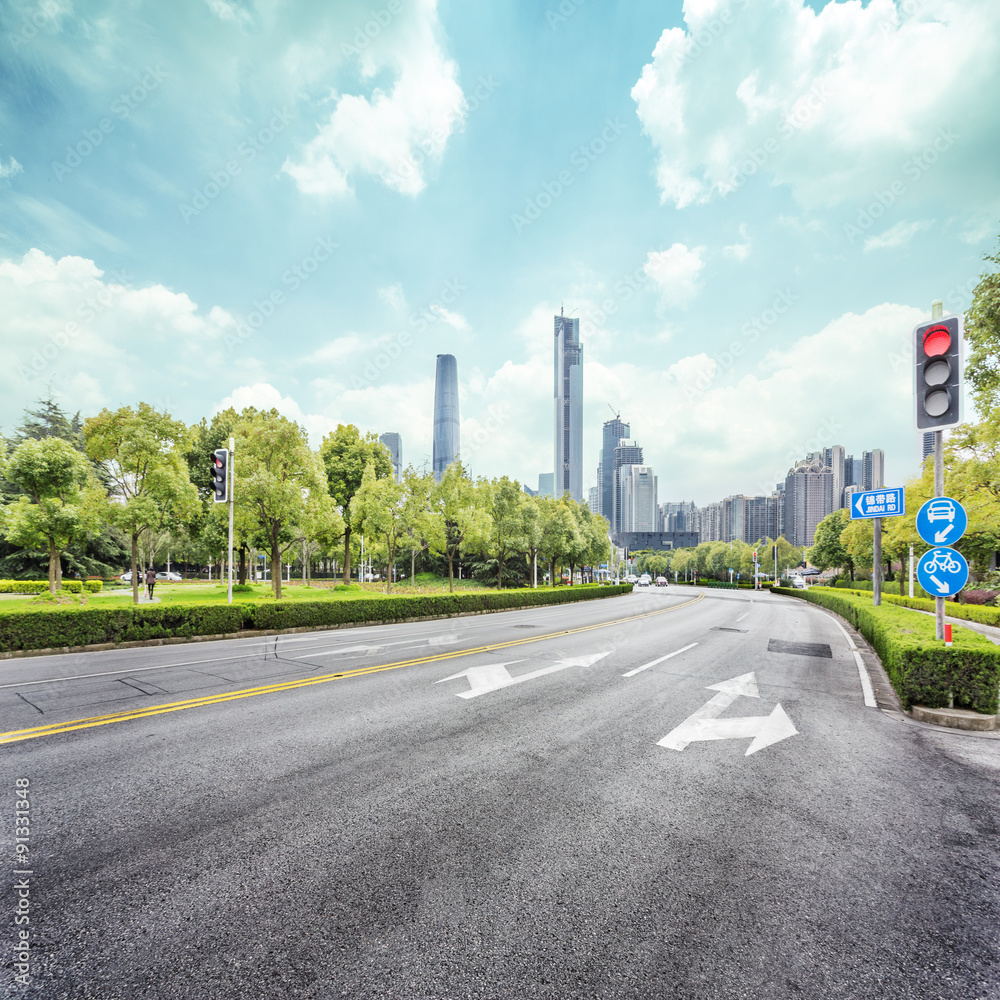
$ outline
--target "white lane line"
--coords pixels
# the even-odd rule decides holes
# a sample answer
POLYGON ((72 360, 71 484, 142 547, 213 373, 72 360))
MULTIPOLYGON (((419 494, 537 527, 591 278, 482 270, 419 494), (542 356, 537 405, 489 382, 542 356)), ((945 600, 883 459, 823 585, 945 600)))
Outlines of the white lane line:
POLYGON ((749 612, 746 612, 737 617, 735 621, 737 622, 741 621, 748 616, 749 612))
POLYGON ((839 620, 833 616, 832 621, 840 630, 847 641, 849 648, 853 653, 856 661, 862 688, 865 706, 877 708, 877 704, 870 679, 861 654, 839 620))
POLYGON ((623 674, 622 677, 630 677, 688 650, 699 644, 695 642, 661 657, 623 674))

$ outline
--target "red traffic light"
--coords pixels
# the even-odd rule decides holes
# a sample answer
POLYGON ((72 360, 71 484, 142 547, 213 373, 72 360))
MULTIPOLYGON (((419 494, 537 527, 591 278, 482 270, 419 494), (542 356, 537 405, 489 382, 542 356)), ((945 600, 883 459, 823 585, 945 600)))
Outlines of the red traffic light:
POLYGON ((923 351, 926 357, 937 357, 945 354, 951 346, 951 334, 945 325, 936 325, 929 328, 923 335, 923 351))

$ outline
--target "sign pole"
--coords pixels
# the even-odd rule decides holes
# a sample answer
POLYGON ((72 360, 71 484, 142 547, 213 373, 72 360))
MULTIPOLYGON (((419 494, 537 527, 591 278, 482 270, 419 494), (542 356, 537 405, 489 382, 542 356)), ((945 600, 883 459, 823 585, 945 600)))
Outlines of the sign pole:
POLYGON ((911 543, 909 547, 909 596, 912 600, 914 596, 914 547, 911 543))
POLYGON ((873 570, 873 606, 881 606, 881 561, 882 555, 881 528, 882 520, 879 516, 873 520, 873 570))
POLYGON ((235 482, 234 461, 235 439, 230 436, 229 443, 229 461, 228 461, 230 480, 228 487, 229 511, 228 538, 228 604, 232 604, 233 584, 233 556, 234 512, 234 488, 235 482))
MULTIPOLYGON (((935 496, 944 496, 944 488, 943 430, 938 429, 934 431, 934 464, 935 496)), ((944 640, 945 612, 945 597, 935 597, 936 639, 944 640)), ((931 319, 939 319, 943 317, 943 301, 935 300, 932 304, 931 319)))

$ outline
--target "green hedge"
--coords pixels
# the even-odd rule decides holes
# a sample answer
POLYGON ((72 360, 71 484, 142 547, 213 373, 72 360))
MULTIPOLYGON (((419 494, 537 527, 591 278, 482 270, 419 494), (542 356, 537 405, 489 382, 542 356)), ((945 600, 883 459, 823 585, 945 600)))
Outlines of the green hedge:
MULTIPOLYGON (((0 593, 29 594, 38 594, 47 591, 49 587, 48 581, 15 580, 0 580, 0 593)), ((64 579, 61 586, 64 591, 77 594, 81 593, 84 587, 90 592, 101 592, 103 584, 101 580, 88 580, 84 582, 77 580, 68 580, 64 579)))
POLYGON ((14 612, 0 611, 0 652, 67 647, 171 637, 189 637, 233 633, 243 630, 271 630, 368 622, 391 622, 411 618, 454 615, 463 612, 489 611, 558 604, 616 596, 632 591, 632 585, 618 585, 435 595, 393 596, 340 601, 248 602, 230 605, 185 604, 131 605, 112 609, 83 606, 25 609, 14 612))
POLYGON ((827 608, 842 616, 858 629, 879 656, 894 687, 906 708, 916 704, 932 708, 949 707, 949 691, 956 706, 985 714, 997 714, 1000 685, 1000 648, 983 635, 959 626, 953 629, 953 648, 948 648, 935 637, 935 622, 931 617, 910 614, 906 609, 889 603, 874 608, 868 596, 826 588, 813 588, 806 591, 772 587, 773 592, 802 599, 827 608))
MULTIPOLYGON (((1000 627, 1000 608, 991 608, 980 605, 973 605, 961 604, 948 600, 946 604, 946 616, 953 617, 988 625, 1000 627)), ((888 602, 900 606, 925 611, 934 612, 936 601, 932 598, 911 598, 883 592, 882 596, 883 602, 888 602)), ((863 592, 855 591, 857 593, 864 596, 863 592)))
MULTIPOLYGON (((869 580, 836 580, 832 586, 840 589, 873 592, 873 582, 869 580)), ((883 596, 888 593, 899 597, 899 580, 887 581, 883 580, 882 587, 883 596)), ((933 599, 933 595, 929 594, 914 580, 914 595, 921 598, 933 599)), ((908 581, 904 579, 904 590, 908 593, 908 581)))

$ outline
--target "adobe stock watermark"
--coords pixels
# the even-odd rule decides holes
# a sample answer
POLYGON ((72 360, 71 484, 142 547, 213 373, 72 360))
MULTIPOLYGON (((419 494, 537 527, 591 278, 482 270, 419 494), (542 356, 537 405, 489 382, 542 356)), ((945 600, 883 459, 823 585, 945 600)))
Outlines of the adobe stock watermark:
MULTIPOLYGON (((30 383, 48 373, 52 364, 59 356, 81 333, 81 325, 75 321, 69 321, 61 329, 50 335, 46 343, 36 349, 27 363, 18 365, 17 373, 22 382, 30 383)), ((112 271, 110 275, 111 283, 102 284, 100 290, 80 302, 75 311, 76 316, 83 324, 92 321, 112 305, 119 296, 126 291, 130 278, 125 269, 121 271, 112 271)))
MULTIPOLYGON (((862 236, 891 208, 908 192, 908 186, 902 178, 897 177, 883 190, 874 191, 872 200, 866 205, 858 210, 854 224, 845 222, 843 229, 849 243, 853 244, 857 238, 862 236)), ((941 128, 933 141, 924 150, 905 161, 900 172, 912 183, 918 182, 959 139, 961 135, 950 128, 941 128)))
POLYGON ((467 289, 466 285, 456 278, 447 280, 437 298, 430 301, 426 306, 409 316, 409 324, 419 333, 426 332, 429 326, 445 319, 449 312, 447 307, 455 304, 467 289))
POLYGON ((365 51, 371 43, 381 35, 384 30, 403 9, 402 0, 389 0, 385 8, 369 12, 369 19, 362 25, 356 28, 351 43, 342 43, 341 49, 343 56, 359 55, 365 51))
POLYGON ((244 167, 253 162, 285 129, 295 116, 283 109, 273 108, 270 120, 255 132, 248 135, 236 146, 233 155, 222 167, 210 173, 208 182, 193 190, 190 202, 181 203, 178 207, 182 218, 186 224, 199 215, 219 196, 242 171, 244 167))
POLYGON ((14 785, 14 829, 13 862, 15 866, 13 889, 13 958, 14 980, 21 986, 28 986, 31 980, 32 964, 31 956, 32 890, 31 880, 34 873, 31 855, 32 807, 30 781, 27 777, 16 778, 14 785))
MULTIPOLYGON (((63 160, 52 162, 52 168, 56 178, 60 182, 78 167, 101 146, 107 136, 114 132, 116 123, 109 117, 103 117, 93 128, 85 129, 81 132, 82 138, 74 143, 66 146, 66 155, 63 160)), ((127 120, 131 115, 148 96, 157 89, 166 77, 166 73, 158 63, 155 68, 146 68, 141 75, 136 74, 136 84, 128 90, 122 92, 110 105, 110 113, 121 122, 127 120)))
POLYGON ((734 339, 723 352, 710 359, 713 363, 712 367, 700 372, 693 384, 689 383, 684 386, 685 395, 690 400, 707 391, 719 375, 730 370, 744 354, 748 345, 754 343, 776 325, 780 318, 799 300, 789 288, 778 292, 769 306, 756 316, 744 323, 740 329, 740 339, 734 339))
POLYGON ((400 160, 395 169, 382 172, 380 176, 384 182, 397 188, 404 187, 406 182, 417 174, 421 166, 434 151, 441 148, 450 135, 457 119, 466 117, 476 112, 493 94, 498 89, 499 84, 492 75, 478 77, 476 85, 461 106, 451 111, 443 124, 437 126, 424 138, 416 141, 416 147, 400 160))
POLYGON ((505 402, 498 404, 490 404, 487 408, 487 418, 473 432, 463 432, 461 455, 463 462, 475 456, 481 448, 500 432, 508 421, 511 411, 510 404, 505 402))
MULTIPOLYGON (((235 316, 235 332, 226 331, 223 341, 229 352, 233 353, 240 344, 245 342, 271 319, 279 307, 289 299, 282 287, 274 287, 267 295, 255 300, 246 318, 235 316)), ((319 269, 321 265, 329 260, 339 245, 329 237, 320 237, 309 253, 282 272, 281 285, 291 293, 298 291, 319 269)))
POLYGON ((570 169, 562 169, 555 178, 542 184, 541 189, 535 196, 526 199, 522 212, 511 213, 511 221, 517 234, 535 222, 574 182, 575 177, 584 173, 615 141, 628 126, 617 118, 606 118, 604 127, 597 137, 575 149, 569 159, 570 169))
POLYGON ((7 32, 7 40, 15 51, 28 44, 38 35, 39 31, 58 21, 60 15, 66 13, 66 9, 54 0, 41 0, 36 10, 29 15, 25 15, 17 32, 7 32))

